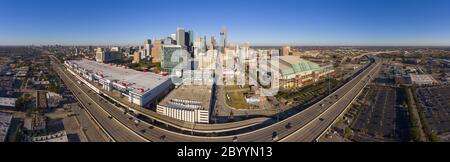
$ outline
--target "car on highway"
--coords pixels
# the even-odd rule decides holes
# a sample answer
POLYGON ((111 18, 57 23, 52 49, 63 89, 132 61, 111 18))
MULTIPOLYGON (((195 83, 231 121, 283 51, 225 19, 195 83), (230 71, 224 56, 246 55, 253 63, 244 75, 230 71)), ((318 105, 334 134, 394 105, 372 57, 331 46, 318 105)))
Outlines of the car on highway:
POLYGON ((108 117, 109 119, 113 119, 113 118, 110 114, 108 117))
POLYGON ((278 138, 278 134, 275 130, 272 134, 272 139, 273 141, 277 141, 279 137, 278 138))
POLYGON ((146 134, 146 130, 145 129, 141 129, 140 132, 144 134, 145 132, 146 134))
POLYGON ((238 141, 238 137, 236 136, 233 137, 233 142, 237 142, 238 141))
POLYGON ((285 127, 287 129, 288 129, 292 128, 292 124, 290 122, 286 124, 285 127))

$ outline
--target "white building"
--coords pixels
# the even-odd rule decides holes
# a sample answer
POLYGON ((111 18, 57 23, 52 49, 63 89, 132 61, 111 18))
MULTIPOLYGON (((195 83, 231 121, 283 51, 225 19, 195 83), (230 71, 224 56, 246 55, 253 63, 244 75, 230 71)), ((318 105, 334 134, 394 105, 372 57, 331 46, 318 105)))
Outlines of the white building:
POLYGON ((211 90, 211 86, 196 86, 184 85, 179 87, 174 90, 163 100, 157 105, 157 113, 164 115, 183 121, 194 123, 209 123, 210 115, 211 90))
POLYGON ((60 131, 53 134, 42 136, 34 137, 30 137, 26 138, 27 142, 69 142, 67 135, 68 134, 64 131, 60 131))
POLYGON ((15 103, 17 99, 18 98, 10 98, 4 97, 0 97, 0 107, 15 107, 15 103))
POLYGON ((82 59, 84 60, 77 60, 65 61, 65 64, 70 73, 74 75, 82 82, 98 93, 100 93, 99 89, 92 84, 95 83, 103 89, 109 92, 114 90, 119 92, 121 96, 127 98, 129 102, 141 106, 146 105, 151 102, 155 102, 157 98, 164 94, 168 93, 168 92, 173 85, 169 77, 148 72, 141 72, 123 67, 118 67, 111 64, 103 64, 88 60, 82 59))
POLYGON ((437 81, 430 75, 424 74, 426 75, 410 74, 409 75, 408 79, 410 84, 425 85, 431 85, 437 83, 437 81))

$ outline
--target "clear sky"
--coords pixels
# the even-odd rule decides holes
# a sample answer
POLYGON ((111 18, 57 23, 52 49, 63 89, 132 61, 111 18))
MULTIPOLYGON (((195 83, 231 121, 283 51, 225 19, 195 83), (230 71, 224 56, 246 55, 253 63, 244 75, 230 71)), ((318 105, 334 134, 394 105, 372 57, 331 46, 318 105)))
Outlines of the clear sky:
POLYGON ((450 0, 0 0, 0 45, 61 44, 65 45, 132 44, 143 43, 144 38, 164 38, 175 32, 178 26, 193 30, 196 37, 206 35, 209 40, 210 34, 217 37, 222 26, 227 26, 230 42, 248 42, 253 45, 427 45, 450 46, 450 0))

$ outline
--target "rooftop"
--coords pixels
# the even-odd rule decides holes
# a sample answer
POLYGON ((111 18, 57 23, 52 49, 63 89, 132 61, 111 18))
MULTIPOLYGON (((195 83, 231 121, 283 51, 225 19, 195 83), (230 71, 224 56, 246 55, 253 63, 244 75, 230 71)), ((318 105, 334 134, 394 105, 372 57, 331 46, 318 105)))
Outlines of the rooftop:
POLYGON ((199 86, 183 85, 175 89, 164 98, 159 104, 164 106, 168 106, 176 108, 195 108, 207 110, 209 108, 211 93, 211 87, 209 86, 199 86), (193 107, 188 107, 191 106, 193 107))
MULTIPOLYGON (((317 64, 307 60, 299 58, 298 56, 279 56, 279 68, 281 75, 289 75, 299 73, 312 71, 321 69, 321 67, 317 64)), ((272 65, 275 66, 277 65, 272 62, 272 65)), ((276 60, 271 60, 274 61, 276 60)))
POLYGON ((15 103, 17 99, 18 98, 10 98, 4 97, 0 97, 0 106, 11 107, 15 107, 15 103))
POLYGON ((67 135, 68 134, 64 131, 61 131, 56 133, 44 136, 34 137, 33 137, 29 140, 32 142, 69 142, 67 135))
POLYGON ((103 74, 103 77, 108 80, 113 81, 117 80, 119 84, 120 83, 126 83, 127 87, 129 87, 133 92, 140 93, 139 89, 144 89, 144 91, 150 90, 158 86, 166 81, 171 78, 167 77, 169 76, 164 76, 156 74, 149 72, 142 72, 131 69, 127 69, 122 67, 116 67, 115 65, 109 64, 97 63, 99 62, 83 59, 81 60, 72 60, 71 62, 75 63, 80 67, 90 72, 95 73, 103 74))
POLYGON ((0 112, 0 142, 4 142, 7 136, 8 130, 10 126, 12 118, 12 115, 8 113, 6 113, 0 112))
POLYGON ((410 74, 410 78, 413 83, 422 84, 431 84, 436 83, 436 81, 431 75, 425 74, 420 75, 416 74, 410 74))

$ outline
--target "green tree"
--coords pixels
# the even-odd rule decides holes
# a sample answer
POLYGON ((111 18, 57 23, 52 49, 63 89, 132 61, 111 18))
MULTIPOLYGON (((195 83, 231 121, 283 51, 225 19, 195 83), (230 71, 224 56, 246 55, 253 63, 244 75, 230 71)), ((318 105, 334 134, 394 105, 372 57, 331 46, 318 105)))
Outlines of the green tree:
POLYGON ((20 97, 16 100, 15 105, 15 109, 18 110, 19 110, 25 107, 25 99, 22 97, 20 97))
POLYGON ((9 141, 14 142, 20 142, 22 135, 22 131, 21 133, 20 127, 16 127, 15 131, 12 133, 11 138, 9 141))
POLYGON ((435 142, 439 141, 439 137, 434 133, 431 133, 430 137, 430 141, 435 142))
POLYGON ((349 127, 345 127, 344 132, 345 136, 348 136, 350 134, 351 130, 349 127))

